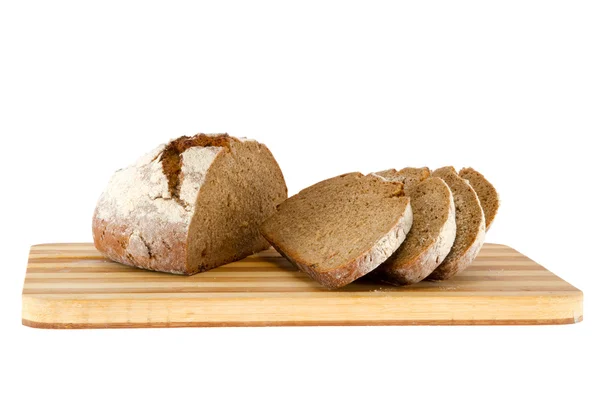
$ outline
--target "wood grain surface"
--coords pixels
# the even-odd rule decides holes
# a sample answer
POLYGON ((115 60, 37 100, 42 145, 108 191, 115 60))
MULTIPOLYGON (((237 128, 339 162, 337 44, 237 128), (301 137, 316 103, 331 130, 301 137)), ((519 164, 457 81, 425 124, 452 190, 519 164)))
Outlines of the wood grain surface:
POLYGON ((22 296, 22 320, 24 325, 41 328, 82 328, 222 326, 345 325, 419 325, 566 324, 582 321, 583 293, 541 266, 509 247, 496 244, 485 244, 479 256, 469 268, 451 280, 440 282, 424 282, 406 287, 394 287, 361 279, 341 289, 332 291, 322 287, 297 269, 272 249, 210 271, 192 276, 179 276, 142 270, 112 262, 97 252, 91 243, 34 245, 31 249, 22 296))

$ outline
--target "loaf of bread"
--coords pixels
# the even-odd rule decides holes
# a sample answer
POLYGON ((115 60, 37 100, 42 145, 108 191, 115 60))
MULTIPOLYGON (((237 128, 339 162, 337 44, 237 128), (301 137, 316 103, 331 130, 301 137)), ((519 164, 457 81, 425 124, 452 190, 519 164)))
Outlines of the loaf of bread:
POLYGON ((406 194, 410 197, 410 201, 413 213, 413 224, 406 238, 397 251, 380 266, 368 275, 372 278, 396 285, 406 285, 416 283, 422 280, 432 273, 445 259, 453 245, 456 233, 455 209, 452 192, 448 186, 442 179, 430 176, 429 168, 405 168, 399 171, 390 170, 375 173, 389 180, 403 182, 406 194))
POLYGON ((329 288, 339 288, 363 276, 377 267, 396 251, 404 239, 412 224, 412 211, 408 197, 404 196, 402 183, 388 181, 373 175, 365 176, 360 173, 349 173, 320 182, 303 190, 280 204, 277 212, 264 222, 261 227, 261 232, 277 251, 314 279, 329 288))
POLYGON ((276 206, 287 198, 287 190, 281 170, 267 147, 253 140, 239 139, 223 134, 209 135, 199 134, 191 137, 182 137, 160 146, 130 166, 115 173, 98 201, 93 218, 93 232, 94 244, 99 251, 114 261, 146 269, 188 275, 207 270, 240 259, 269 247, 268 242, 259 234, 259 225, 276 210, 276 206))

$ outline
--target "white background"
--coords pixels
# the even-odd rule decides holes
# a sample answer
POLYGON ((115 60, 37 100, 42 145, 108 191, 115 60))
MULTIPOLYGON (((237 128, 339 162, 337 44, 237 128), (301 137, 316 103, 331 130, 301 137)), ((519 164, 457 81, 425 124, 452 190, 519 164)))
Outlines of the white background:
POLYGON ((598 398, 598 236, 598 147, 591 142, 600 132, 600 7, 593 1, 310 2, 142 2, 14 1, 0 3, 0 130, 2 137, 2 224, 1 333, 2 398, 238 398, 242 397, 305 398, 385 398, 422 396, 444 398, 598 398), (503 206, 486 240, 515 247, 585 292, 584 322, 575 325, 536 327, 354 327, 185 329, 50 331, 21 327, 20 298, 29 246, 36 243, 91 241, 91 217, 97 198, 113 172, 169 138, 200 132, 222 132, 255 138, 267 144, 279 161, 292 194, 313 182, 344 172, 420 166, 474 166, 498 186, 503 206))

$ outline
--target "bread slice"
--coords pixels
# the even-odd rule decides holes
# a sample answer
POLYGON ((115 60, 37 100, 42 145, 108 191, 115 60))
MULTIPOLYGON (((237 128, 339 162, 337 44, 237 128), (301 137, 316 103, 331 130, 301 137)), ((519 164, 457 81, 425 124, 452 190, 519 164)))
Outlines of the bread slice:
POLYGON ((373 175, 365 176, 357 172, 342 175, 322 181, 303 190, 280 204, 277 212, 262 224, 261 232, 273 247, 300 269, 328 288, 339 288, 370 272, 383 262, 400 246, 412 224, 412 211, 408 197, 403 197, 403 183, 389 182, 373 175))
POLYGON ((417 185, 432 175, 428 167, 417 168, 411 167, 407 167, 398 171, 394 169, 390 169, 374 173, 376 175, 392 181, 404 183, 404 188, 405 192, 409 191, 413 186, 417 185))
POLYGON ((480 203, 476 193, 466 180, 461 178, 452 167, 444 167, 434 171, 432 176, 442 178, 451 189, 455 205, 456 217, 456 234, 453 246, 445 259, 427 278, 431 280, 441 280, 448 279, 465 269, 475 259, 483 244, 485 236, 485 217, 480 203))
POLYGON ((459 171, 459 176, 469 181, 470 184, 476 192, 479 199, 485 215, 486 231, 488 231, 497 213, 500 204, 498 193, 492 184, 480 173, 472 168, 464 168, 459 171))
MULTIPOLYGON (((413 215, 413 224, 406 238, 397 251, 380 266, 370 273, 370 277, 389 283, 397 285, 407 285, 421 281, 431 274, 445 259, 453 245, 456 233, 455 207, 451 190, 442 179, 435 177, 430 177, 419 183, 410 185, 406 192, 410 199, 413 215)), ((396 178, 402 179, 406 178, 400 170, 396 174, 396 178)), ((388 179, 394 179, 393 175, 388 175, 388 179)))
POLYGON ((287 198, 287 190, 281 170, 267 147, 253 140, 239 139, 223 134, 211 135, 199 134, 191 137, 184 136, 159 147, 130 166, 115 173, 98 202, 93 219, 93 235, 96 248, 111 260, 147 269, 182 274, 195 274, 244 257, 270 247, 259 233, 259 224, 276 211, 277 205, 287 198))

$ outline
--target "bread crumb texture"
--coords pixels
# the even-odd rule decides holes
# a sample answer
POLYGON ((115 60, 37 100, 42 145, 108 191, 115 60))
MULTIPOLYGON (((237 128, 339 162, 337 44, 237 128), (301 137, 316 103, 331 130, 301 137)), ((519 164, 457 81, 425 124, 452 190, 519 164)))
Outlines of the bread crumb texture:
POLYGON ((408 198, 401 196, 403 184, 399 182, 390 182, 373 175, 365 176, 359 173, 349 173, 320 182, 303 190, 282 203, 277 212, 261 226, 261 231, 267 240, 284 256, 320 283, 330 288, 340 287, 347 284, 371 271, 384 261, 397 249, 404 239, 412 223, 412 212, 408 198))

